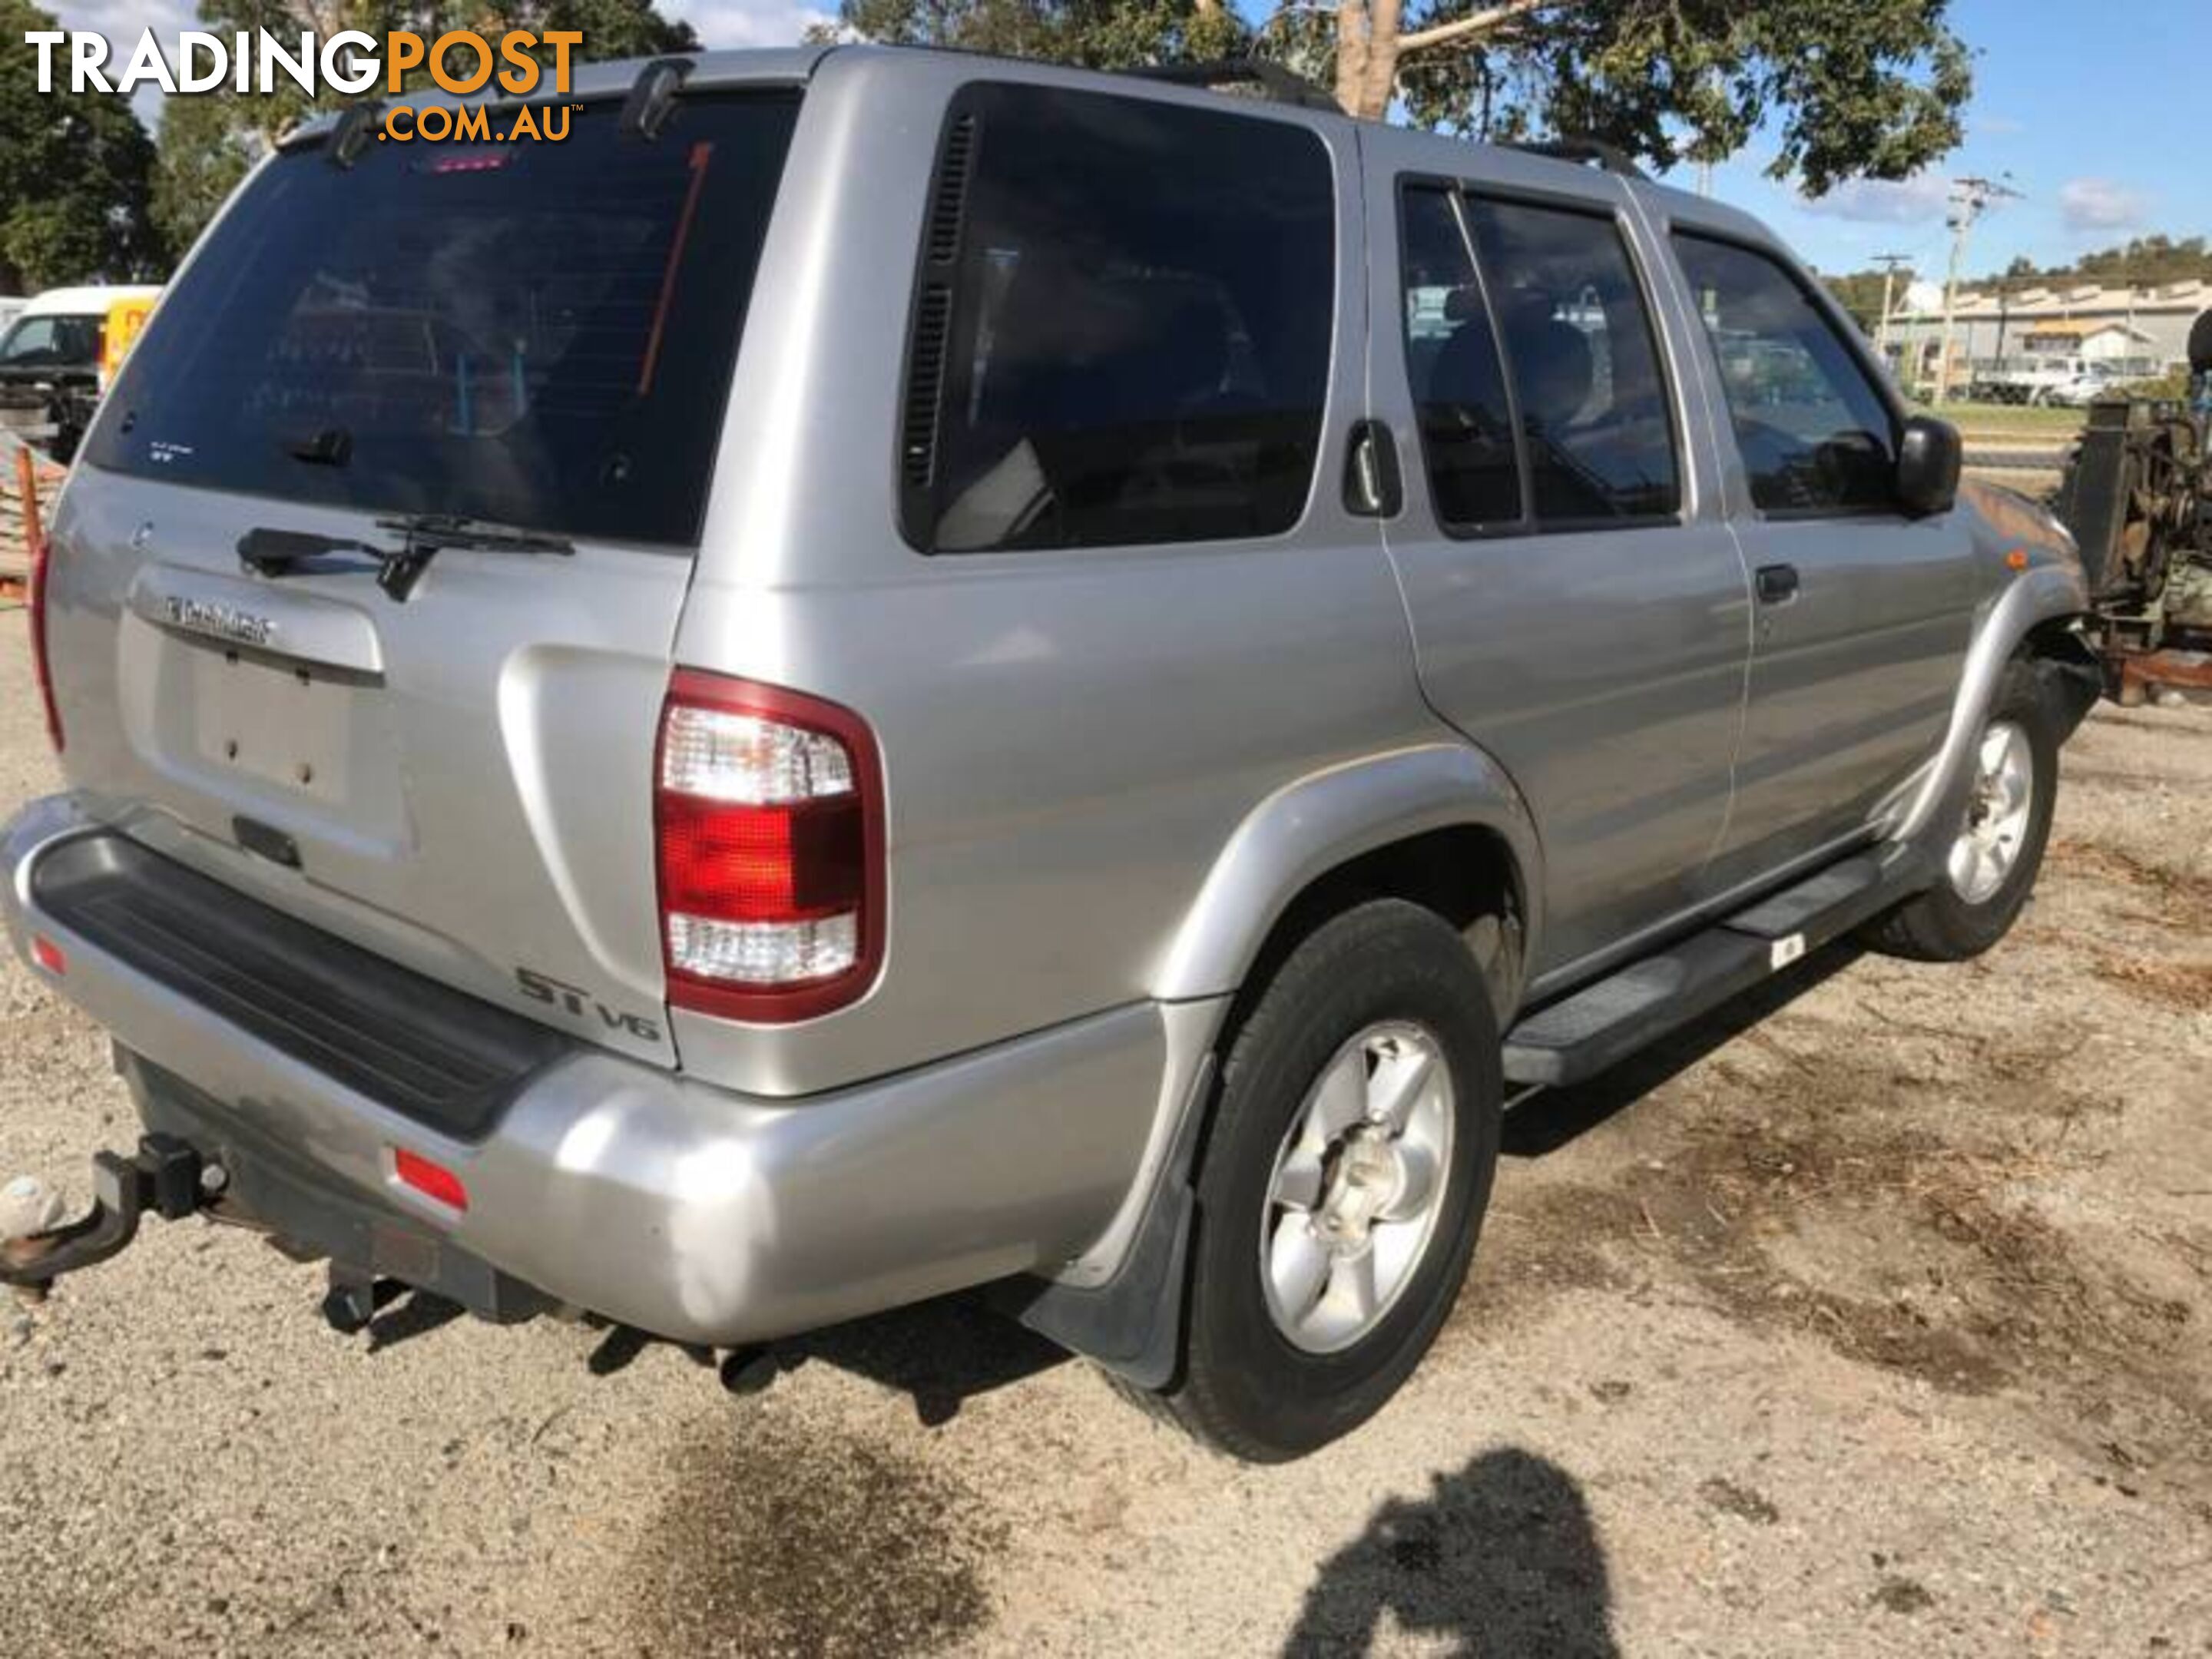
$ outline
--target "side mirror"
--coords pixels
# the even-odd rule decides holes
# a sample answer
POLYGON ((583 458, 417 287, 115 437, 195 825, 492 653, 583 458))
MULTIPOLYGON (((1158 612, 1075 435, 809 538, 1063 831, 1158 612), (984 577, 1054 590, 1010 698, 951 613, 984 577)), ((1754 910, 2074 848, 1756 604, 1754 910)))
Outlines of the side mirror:
POLYGON ((1955 503, 1963 460, 1963 443, 1957 428, 1948 422, 1929 416, 1911 417, 1903 429, 1897 467, 1897 495, 1901 507, 1911 516, 1927 517, 1948 512, 1955 503))

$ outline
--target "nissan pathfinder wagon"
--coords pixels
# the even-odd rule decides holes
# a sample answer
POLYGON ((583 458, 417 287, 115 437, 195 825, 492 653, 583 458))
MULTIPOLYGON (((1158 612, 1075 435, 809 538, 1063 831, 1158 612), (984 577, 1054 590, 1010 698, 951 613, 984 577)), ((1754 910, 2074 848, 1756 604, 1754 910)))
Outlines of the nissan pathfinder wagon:
POLYGON ((1765 228, 1585 145, 1489 148, 1346 118, 1272 71, 1109 76, 943 52, 841 47, 708 55, 583 70, 567 142, 376 143, 374 106, 304 125, 249 178, 191 256, 103 404, 53 520, 32 619, 66 792, 24 808, 4 836, 6 924, 33 971, 110 1030, 145 1134, 98 1159, 92 1208, 6 1247, 5 1276, 40 1286, 122 1248, 147 1213, 246 1224, 331 1267, 330 1316, 357 1327, 397 1282, 504 1321, 565 1311, 727 1353, 742 1376, 775 1338, 980 1285, 1214 1445, 1255 1460, 1297 1456, 1358 1425, 1407 1378, 1455 1302, 1490 1197, 1508 1093, 1577 1082, 1847 932, 1922 958, 1964 959, 1996 944, 2027 900, 2050 826, 2061 741, 2085 707, 2080 562, 2041 509, 1960 482, 1957 434, 1906 411, 1854 327, 1765 228))

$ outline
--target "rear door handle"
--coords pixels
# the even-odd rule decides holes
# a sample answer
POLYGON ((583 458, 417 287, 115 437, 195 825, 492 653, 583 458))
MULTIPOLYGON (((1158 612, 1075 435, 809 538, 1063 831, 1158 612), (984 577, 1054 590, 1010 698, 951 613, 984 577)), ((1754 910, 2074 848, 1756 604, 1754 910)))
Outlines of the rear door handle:
POLYGON ((1402 485, 1396 447, 1389 427, 1378 420, 1363 419, 1353 424, 1347 452, 1344 483, 1345 508, 1356 516, 1387 519, 1395 517, 1402 507, 1402 485))
POLYGON ((1799 573, 1795 565, 1778 563, 1759 568, 1755 573, 1755 591, 1759 603, 1766 605, 1778 605, 1789 603, 1798 597, 1801 586, 1799 573))

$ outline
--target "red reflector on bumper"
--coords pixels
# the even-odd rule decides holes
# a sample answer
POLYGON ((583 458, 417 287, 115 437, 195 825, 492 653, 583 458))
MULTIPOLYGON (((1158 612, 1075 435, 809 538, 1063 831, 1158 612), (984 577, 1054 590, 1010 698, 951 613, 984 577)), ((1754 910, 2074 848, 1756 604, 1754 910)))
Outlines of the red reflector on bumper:
POLYGON ((464 1184, 453 1172, 412 1152, 394 1148, 394 1172, 401 1183, 438 1202, 464 1212, 468 1208, 468 1196, 464 1184))
POLYGON ((31 953, 36 963, 46 971, 57 976, 65 975, 67 969, 66 957, 60 948, 46 937, 33 934, 30 942, 31 953))

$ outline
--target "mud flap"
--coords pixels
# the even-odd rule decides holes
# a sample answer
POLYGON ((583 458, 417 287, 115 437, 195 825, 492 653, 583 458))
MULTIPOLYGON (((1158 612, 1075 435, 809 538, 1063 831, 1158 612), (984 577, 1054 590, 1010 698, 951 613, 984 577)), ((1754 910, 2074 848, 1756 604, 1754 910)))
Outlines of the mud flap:
POLYGON ((1091 1289, 1021 1279, 1004 1287, 1002 1307, 1023 1324, 1142 1389, 1158 1390, 1172 1383, 1180 1367, 1188 1253, 1197 1204, 1190 1181, 1215 1069, 1211 1056, 1197 1071, 1177 1133, 1129 1251, 1112 1279, 1091 1289))

